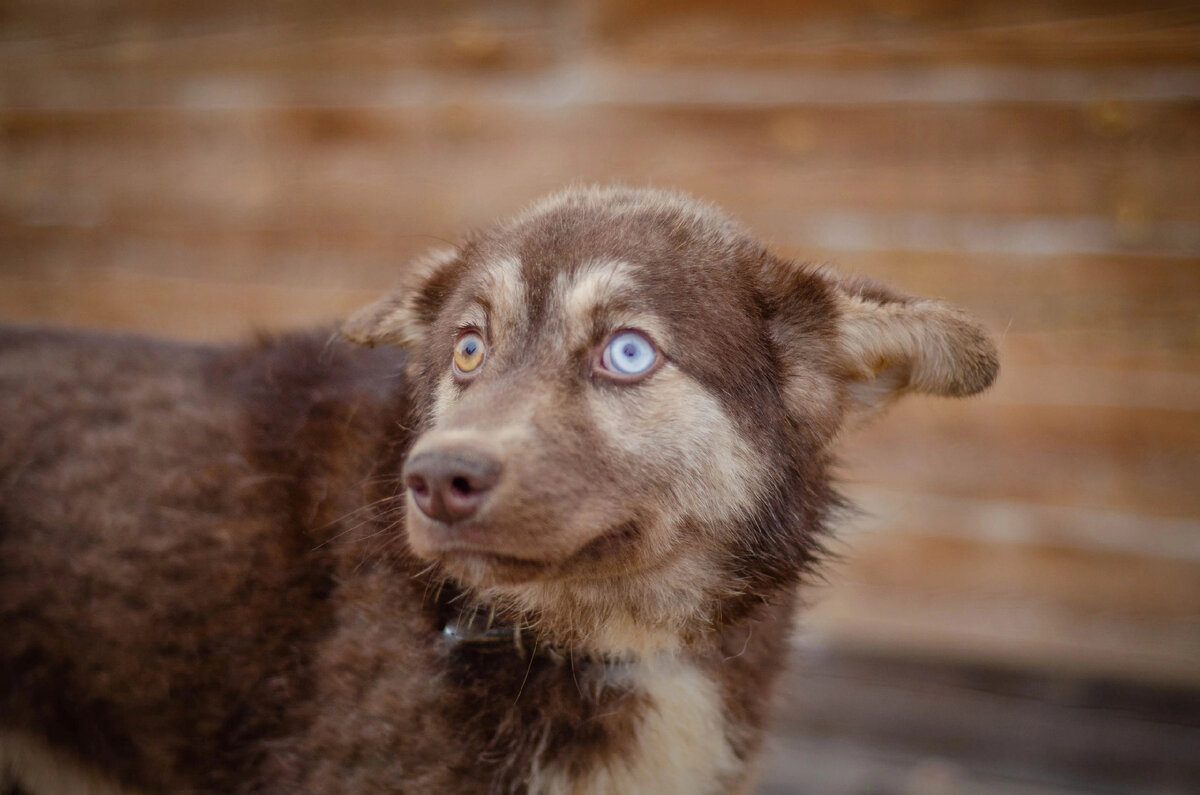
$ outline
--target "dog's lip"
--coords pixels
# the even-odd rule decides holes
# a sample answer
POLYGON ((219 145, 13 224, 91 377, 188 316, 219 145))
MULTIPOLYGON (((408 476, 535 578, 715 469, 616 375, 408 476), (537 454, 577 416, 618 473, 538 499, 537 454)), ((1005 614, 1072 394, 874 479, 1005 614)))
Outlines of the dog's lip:
POLYGON ((467 528, 451 535, 440 535, 430 539, 429 552, 436 557, 444 559, 476 559, 491 565, 526 568, 542 568, 552 565, 553 561, 521 554, 503 546, 490 543, 490 539, 480 540, 467 528))
POLYGON ((516 555, 500 549, 472 544, 452 542, 448 543, 435 545, 434 552, 440 556, 469 556, 485 558, 505 563, 524 565, 533 565, 542 566, 547 565, 547 561, 516 555))
POLYGON ((513 549, 511 544, 504 544, 501 535, 489 523, 477 520, 451 524, 444 523, 422 516, 410 517, 410 539, 415 531, 427 555, 444 558, 469 557, 504 563, 545 566, 552 562, 542 557, 527 555, 528 550, 513 549))
POLYGON ((443 559, 475 559, 486 564, 526 568, 546 568, 564 566, 575 568, 579 565, 587 566, 589 553, 602 555, 602 547, 637 531, 636 525, 632 522, 620 522, 579 547, 568 552, 538 556, 528 554, 528 549, 514 550, 511 546, 497 543, 489 527, 472 522, 459 525, 447 525, 437 522, 439 532, 422 532, 426 555, 443 559))

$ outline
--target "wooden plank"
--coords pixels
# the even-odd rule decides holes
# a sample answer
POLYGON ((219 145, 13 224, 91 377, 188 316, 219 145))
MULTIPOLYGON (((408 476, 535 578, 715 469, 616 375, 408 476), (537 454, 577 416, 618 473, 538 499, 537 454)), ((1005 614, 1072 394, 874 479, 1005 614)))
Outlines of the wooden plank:
MULTIPOLYGON (((1173 499, 1169 491, 1153 510, 1095 505, 1077 497, 1066 504, 1014 497, 989 497, 945 494, 932 489, 945 485, 945 478, 935 477, 926 488, 895 485, 848 484, 843 488, 855 509, 854 515, 835 528, 839 549, 853 550, 861 538, 865 544, 873 544, 876 535, 915 533, 996 545, 1026 544, 1077 549, 1087 552, 1122 554, 1185 561, 1200 561, 1200 519, 1187 512, 1187 498, 1173 499)), ((1109 452, 1100 445, 1084 452, 1102 458, 1109 452)), ((848 478, 853 479, 855 472, 850 468, 848 478)))
POLYGON ((891 491, 979 498, 1181 519, 1200 517, 1200 500, 1194 482, 1200 467, 1200 417, 1194 412, 1080 405, 1048 406, 910 399, 894 408, 889 416, 849 438, 843 448, 844 471, 854 484, 891 491))
POLYGON ((48 282, 0 276, 0 316, 7 321, 133 331, 198 340, 222 341, 247 339, 256 331, 299 325, 328 325, 332 330, 334 322, 378 295, 377 291, 315 285, 304 286, 239 282, 234 284, 198 279, 149 275, 119 270, 78 273, 48 289, 48 282))
POLYGON ((356 72, 397 69, 418 65, 435 68, 504 70, 537 67, 550 60, 559 16, 551 3, 514 0, 505 3, 465 2, 447 4, 354 2, 332 5, 316 2, 261 3, 199 2, 168 5, 124 2, 77 3, 68 1, 27 4, 8 11, 0 41, 0 63, 25 75, 47 69, 67 74, 85 72, 98 77, 134 78, 140 72, 179 77, 193 72, 290 74, 311 79, 329 71, 356 72))
POLYGON ((1063 252, 1056 255, 1016 254, 934 250, 836 250, 805 246, 784 246, 780 252, 802 260, 835 263, 839 269, 880 279, 917 294, 935 295, 954 302, 975 306, 1011 331, 1010 320, 1018 316, 1031 330, 1066 331, 1057 318, 1064 316, 1073 321, 1095 318, 1101 323, 1109 323, 1147 306, 1168 310, 1191 311, 1200 307, 1200 251, 1196 257, 1164 257, 1113 255, 1063 252))
MULTIPOLYGON (((841 581, 833 589, 809 594, 813 607, 804 614, 803 625, 811 643, 832 647, 1009 666, 1065 674, 1168 683, 1183 687, 1200 688, 1200 671, 1194 663, 1200 653, 1200 635, 1194 613, 1183 618, 1142 615, 1129 618, 1061 608, 1033 597, 1023 598, 1018 594, 978 598, 972 589, 920 594, 906 588, 879 587, 859 582, 841 581)), ((844 575, 832 574, 836 581, 844 575)))
POLYGON ((929 64, 1018 63, 1058 66, 1195 64, 1200 18, 1193 8, 1160 0, 1139 5, 1091 0, 1058 3, 927 0, 860 0, 832 5, 814 0, 792 3, 777 0, 640 3, 635 0, 602 0, 587 5, 548 2, 423 4, 362 2, 329 5, 310 2, 256 4, 252 7, 229 2, 188 3, 186 10, 146 4, 45 2, 21 6, 8 14, 4 40, 38 42, 58 60, 88 69, 142 66, 153 70, 246 68, 307 71, 329 67, 366 69, 418 63, 440 66, 502 66, 529 61, 528 50, 543 55, 551 50, 541 39, 556 39, 624 61, 762 67, 800 64, 829 69, 929 64), (531 29, 538 34, 533 42, 507 39, 506 33, 531 29))
POLYGON ((773 0, 640 3, 636 0, 601 0, 595 13, 596 27, 603 41, 625 58, 676 64, 714 63, 762 67, 801 63, 829 67, 854 68, 939 63, 1008 63, 1093 66, 1198 62, 1200 17, 1195 8, 1165 1, 1136 4, 1090 0, 1049 4, 1033 2, 954 2, 950 0, 859 0, 834 4, 811 0, 792 2, 773 0))
POLYGON ((1200 649, 1200 508, 1194 491, 1195 472, 1200 471, 1200 426, 1195 414, 1081 408, 1045 409, 941 404, 927 413, 919 403, 852 441, 847 457, 851 494, 866 513, 849 519, 833 548, 839 557, 827 578, 831 585, 814 590, 807 625, 823 643, 872 648, 1101 674, 1200 684, 1200 670, 1193 665, 1200 649), (1007 413, 1015 423, 996 423, 1007 413))
MULTIPOLYGON (((445 245, 445 239, 434 235, 408 232, 404 226, 385 226, 375 229, 320 227, 305 229, 247 229, 193 226, 183 219, 177 224, 131 227, 106 224, 92 227, 13 226, 0 221, 0 275, 42 283, 50 293, 77 277, 95 281, 111 270, 147 275, 208 281, 235 291, 241 283, 274 284, 285 287, 317 284, 331 288, 386 290, 398 283, 410 260, 434 246, 445 245)), ((304 318, 279 316, 284 323, 302 323, 304 318)), ((434 218, 428 225, 445 226, 449 222, 434 218)))
MULTIPOLYGON (((955 536, 909 524, 914 514, 888 518, 889 529, 851 535, 845 542, 846 559, 837 564, 837 590, 862 588, 906 594, 905 601, 921 605, 965 601, 976 604, 1037 603, 1049 610, 1096 616, 1113 621, 1177 621, 1184 625, 1200 612, 1200 522, 1190 522, 1190 539, 1183 539, 1189 556, 1168 557, 1136 549, 1103 549, 1093 540, 1086 547, 1067 538, 1060 543, 955 536)), ((965 632, 978 632, 977 625, 958 628, 965 632)), ((1192 641, 1200 645, 1200 626, 1192 641)))
POLYGON ((403 114, 304 112, 105 114, 4 114, 2 152, 10 166, 0 173, 0 212, 9 222, 61 226, 149 226, 186 223, 207 228, 405 228, 408 232, 450 235, 488 220, 572 179, 673 185, 727 205, 774 244, 886 248, 899 222, 902 244, 971 251, 988 246, 1024 252, 1027 238, 1050 240, 1042 249, 1179 253, 1200 252, 1200 195, 1193 190, 1192 167, 1200 147, 1200 103, 1146 109, 1157 119, 1142 130, 1111 138, 1087 128, 1087 108, 863 108, 801 114, 815 122, 814 142, 802 153, 789 153, 773 136, 773 126, 793 114, 616 109, 581 113, 509 113, 476 108, 403 114), (1009 228, 1006 219, 1037 219, 1041 226, 1009 228), (1070 136, 1054 131, 1072 125, 1070 136))
MULTIPOLYGON (((475 105, 407 111, 285 109, 72 113, 6 112, 0 116, 0 151, 10 166, 0 173, 0 210, 10 221, 67 225, 180 223, 267 228, 367 228, 428 219, 430 206, 451 222, 476 225, 570 180, 666 184, 694 192, 733 208, 778 244, 882 248, 892 239, 918 245, 925 230, 942 236, 930 247, 1044 249, 1184 254, 1200 252, 1200 199, 1191 179, 1200 142, 1200 103, 1163 103, 1129 108, 1115 129, 1087 103, 1078 105, 978 107, 923 106, 732 110, 631 108, 517 111, 475 105), (857 226, 887 234, 857 239, 857 226), (1041 223, 1015 227, 996 224, 1005 220, 1041 223)), ((425 227, 409 230, 443 235, 457 230, 425 227)))
POLYGON ((1140 359, 1125 366, 1103 367, 1045 363, 1032 365, 1007 354, 1011 349, 1005 349, 1005 375, 987 396, 988 402, 1012 405, 1112 407, 1190 412, 1200 411, 1200 373, 1193 371, 1181 372, 1165 369, 1148 369, 1148 358, 1135 351, 1130 353, 1140 359))

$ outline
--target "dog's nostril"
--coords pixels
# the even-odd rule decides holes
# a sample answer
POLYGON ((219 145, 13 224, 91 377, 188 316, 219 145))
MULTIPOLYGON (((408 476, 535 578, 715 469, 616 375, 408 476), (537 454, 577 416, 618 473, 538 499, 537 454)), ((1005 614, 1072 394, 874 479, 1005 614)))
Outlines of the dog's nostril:
POLYGON ((427 481, 419 475, 413 474, 409 474, 405 480, 405 484, 416 496, 424 496, 428 494, 429 488, 427 481))
POLYGON ((471 485, 467 478, 459 476, 461 477, 454 477, 451 481, 451 489, 456 493, 463 496, 468 495, 472 492, 471 485))

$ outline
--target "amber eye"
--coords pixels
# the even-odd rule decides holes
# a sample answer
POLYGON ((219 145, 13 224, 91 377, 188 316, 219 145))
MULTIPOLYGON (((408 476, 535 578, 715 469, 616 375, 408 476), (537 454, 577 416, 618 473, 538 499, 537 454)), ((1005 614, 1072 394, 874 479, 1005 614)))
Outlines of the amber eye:
POLYGON ((457 371, 463 374, 471 373, 480 367, 484 358, 484 341, 478 333, 468 332, 461 336, 454 347, 453 356, 454 365, 457 371))

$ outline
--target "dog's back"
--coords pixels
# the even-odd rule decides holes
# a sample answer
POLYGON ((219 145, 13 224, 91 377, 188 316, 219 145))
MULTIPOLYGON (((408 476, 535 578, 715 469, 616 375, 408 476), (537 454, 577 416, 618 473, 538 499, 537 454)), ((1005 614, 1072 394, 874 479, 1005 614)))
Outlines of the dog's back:
POLYGON ((311 654, 304 651, 329 630, 334 557, 321 532, 341 512, 370 502, 372 469, 395 453, 381 443, 380 432, 404 414, 391 387, 400 369, 397 356, 326 345, 328 337, 299 337, 232 351, 122 337, 9 328, 0 338, 0 539, 0 696, 4 723, 77 751, 101 768, 155 790, 207 786, 229 791, 253 769, 244 740, 284 732, 292 698, 309 688, 311 654))

